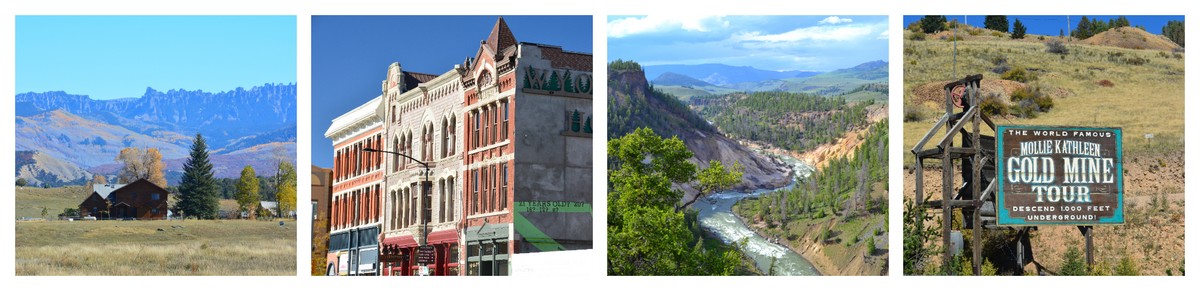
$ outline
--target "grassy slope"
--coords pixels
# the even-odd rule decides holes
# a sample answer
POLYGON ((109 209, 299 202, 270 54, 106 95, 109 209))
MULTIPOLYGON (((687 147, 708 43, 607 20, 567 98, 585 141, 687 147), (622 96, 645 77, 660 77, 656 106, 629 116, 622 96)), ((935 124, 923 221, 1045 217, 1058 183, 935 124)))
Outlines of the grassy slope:
MULTIPOLYGON (((999 75, 991 72, 992 65, 989 58, 1004 55, 1012 65, 1038 69, 1038 79, 1035 83, 1058 94, 1054 99, 1055 109, 1034 119, 993 118, 999 124, 1032 124, 1098 126, 1114 126, 1123 128, 1127 154, 1142 152, 1159 152, 1183 149, 1184 107, 1184 60, 1160 55, 1159 51, 1125 49, 1110 47, 1083 45, 1069 45, 1070 54, 1063 58, 1045 51, 1045 46, 1039 43, 993 40, 959 41, 958 77, 951 76, 952 46, 949 42, 936 40, 916 41, 905 40, 904 97, 909 98, 914 87, 925 83, 949 81, 970 74, 983 73, 985 79, 998 79, 999 75), (1109 62, 1108 57, 1110 52, 1150 59, 1149 63, 1138 66, 1109 62), (1108 88, 1097 85, 1099 80, 1110 80, 1116 86, 1108 88), (1153 134, 1155 139, 1148 141, 1143 137, 1147 134, 1153 134)), ((938 104, 927 102, 922 104, 931 114, 922 121, 904 123, 904 141, 905 163, 911 165, 913 158, 908 152, 932 125, 936 119, 938 104)))
POLYGON ((26 187, 17 187, 16 192, 16 209, 14 214, 16 218, 27 217, 41 217, 41 211, 43 207, 47 208, 47 219, 53 219, 66 208, 77 208, 90 192, 85 191, 83 186, 66 186, 68 187, 48 188, 26 187))
MULTIPOLYGON (((1043 44, 1032 40, 1012 41, 985 38, 959 42, 959 75, 983 73, 986 80, 1000 77, 991 71, 990 57, 1003 54, 1010 64, 1040 69, 1037 83, 1048 89, 1070 93, 1054 97, 1055 109, 1034 119, 993 118, 999 124, 1026 124, 1112 126, 1123 127, 1126 159, 1127 224, 1120 226, 1096 227, 1097 260, 1111 268, 1120 257, 1130 256, 1137 262, 1143 274, 1164 275, 1167 269, 1180 267, 1183 250, 1183 208, 1184 64, 1184 58, 1165 57, 1158 51, 1084 45, 1069 45, 1070 54, 1063 58, 1046 52, 1043 44), (1149 63, 1138 66, 1109 62, 1110 52, 1150 59, 1149 63), (1107 89, 1096 84, 1100 80, 1111 80, 1116 86, 1107 89), (1154 139, 1146 139, 1145 134, 1154 134, 1154 139)), ((931 82, 951 80, 951 43, 937 40, 917 41, 905 40, 905 99, 907 103, 915 86, 931 82)), ((1082 240, 1077 230, 1071 227, 1042 227, 1033 239, 1037 260, 1052 270, 1058 270, 1066 244, 1080 245, 1082 240)), ((913 158, 909 150, 925 134, 937 117, 931 114, 923 121, 904 123, 904 163, 911 166, 913 158)), ((926 192, 934 191, 940 171, 926 169, 926 192)), ((911 171, 906 170, 904 196, 909 200, 914 194, 911 171)), ((930 112, 937 112, 934 107, 943 105, 927 102, 922 104, 930 112)))

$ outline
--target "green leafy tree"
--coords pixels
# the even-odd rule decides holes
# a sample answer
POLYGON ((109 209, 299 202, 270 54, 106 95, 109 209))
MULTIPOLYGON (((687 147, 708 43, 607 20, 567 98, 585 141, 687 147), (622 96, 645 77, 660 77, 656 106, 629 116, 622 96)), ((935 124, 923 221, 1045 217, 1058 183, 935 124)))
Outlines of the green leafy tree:
POLYGON ((28 186, 29 184, 27 180, 23 178, 18 178, 16 181, 16 186, 21 187, 28 186))
POLYGON ((640 128, 624 136, 608 141, 609 164, 608 227, 608 272, 612 275, 732 275, 740 263, 741 254, 735 250, 719 251, 705 248, 699 230, 694 211, 675 211, 676 204, 684 197, 682 192, 672 188, 672 184, 686 184, 696 179, 696 166, 687 161, 693 155, 678 137, 663 139, 647 128, 640 128))
POLYGON ((279 172, 276 178, 278 184, 277 189, 276 197, 278 204, 277 214, 281 216, 285 216, 296 209, 297 201, 296 195, 297 183, 297 173, 294 165, 286 161, 282 161, 279 165, 279 172))
POLYGON ((241 173, 241 177, 237 186, 237 192, 235 196, 237 202, 241 213, 246 213, 250 216, 254 216, 260 201, 259 190, 259 180, 256 175, 254 169, 250 166, 245 166, 241 173))
POLYGON ((1022 39, 1025 37, 1026 31, 1026 27, 1020 22, 1019 18, 1014 21, 1012 34, 1009 36, 1013 39, 1022 39))
POLYGON ((1180 20, 1170 20, 1162 29, 1162 35, 1163 35, 1180 46, 1180 47, 1184 47, 1184 21, 1180 20))
POLYGON ((1007 16, 1003 15, 989 15, 985 17, 984 26, 988 29, 1007 33, 1009 29, 1009 25, 1007 20, 1007 16))
POLYGON ((1069 246, 1062 258, 1063 263, 1059 272, 1059 275, 1064 276, 1083 276, 1088 274, 1086 265, 1082 258, 1082 254, 1079 249, 1074 246, 1069 246))
POLYGON ((943 15, 926 15, 919 21, 922 32, 927 33, 935 33, 940 31, 945 30, 946 17, 943 15))
POLYGON ((205 139, 198 133, 192 145, 189 157, 184 164, 184 173, 179 186, 179 198, 175 208, 184 215, 201 219, 217 219, 219 212, 219 196, 217 184, 213 176, 213 167, 209 160, 205 139))

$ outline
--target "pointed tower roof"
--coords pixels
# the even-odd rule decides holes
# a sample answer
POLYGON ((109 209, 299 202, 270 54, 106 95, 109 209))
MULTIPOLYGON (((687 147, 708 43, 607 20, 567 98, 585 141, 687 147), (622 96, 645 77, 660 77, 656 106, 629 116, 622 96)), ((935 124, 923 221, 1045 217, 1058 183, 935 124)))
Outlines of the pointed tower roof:
POLYGON ((486 41, 486 45, 495 53, 497 53, 501 50, 511 46, 516 45, 516 40, 515 38, 502 16, 497 19, 497 21, 486 41))

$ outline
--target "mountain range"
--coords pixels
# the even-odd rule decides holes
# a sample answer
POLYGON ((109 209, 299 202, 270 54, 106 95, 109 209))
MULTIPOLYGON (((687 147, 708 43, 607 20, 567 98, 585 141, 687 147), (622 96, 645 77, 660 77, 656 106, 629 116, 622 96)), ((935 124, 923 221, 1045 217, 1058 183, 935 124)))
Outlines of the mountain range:
POLYGON ((56 185, 76 182, 79 173, 74 167, 92 174, 114 176, 119 168, 114 160, 121 149, 127 147, 158 148, 166 161, 168 181, 174 184, 173 177, 177 178, 195 135, 202 134, 207 141, 216 175, 220 177, 236 177, 244 165, 251 165, 260 173, 273 173, 272 166, 284 157, 294 163, 296 155, 296 84, 266 84, 247 89, 243 88, 220 92, 179 90, 159 91, 149 87, 141 97, 106 100, 96 100, 86 96, 59 91, 16 94, 16 148, 19 157, 26 156, 37 163, 19 163, 18 176, 39 184, 56 185))
POLYGON ((864 86, 884 84, 888 81, 888 63, 884 61, 872 61, 852 67, 826 72, 798 71, 769 71, 746 66, 733 66, 718 64, 692 65, 661 65, 645 67, 647 77, 654 76, 652 83, 658 89, 684 99, 694 96, 720 94, 736 92, 779 91, 798 93, 809 93, 829 96, 844 95, 851 100, 871 99, 886 102, 886 94, 876 94, 869 90, 860 90, 864 86))

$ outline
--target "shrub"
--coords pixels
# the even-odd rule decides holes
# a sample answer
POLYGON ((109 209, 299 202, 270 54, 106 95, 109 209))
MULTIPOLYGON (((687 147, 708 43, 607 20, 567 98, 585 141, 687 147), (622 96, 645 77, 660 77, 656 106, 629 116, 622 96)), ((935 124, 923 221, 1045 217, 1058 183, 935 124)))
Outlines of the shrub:
POLYGON ((906 103, 904 105, 904 122, 912 122, 924 120, 926 117, 926 113, 923 107, 906 103))
POLYGON ((1000 56, 994 57, 990 60, 994 66, 991 70, 994 73, 999 74, 1003 74, 1011 70, 1011 67, 1007 61, 1007 58, 1002 55, 1000 56))
POLYGON ((1062 258, 1063 262, 1062 266, 1059 272, 1059 276, 1082 276, 1088 274, 1084 263, 1082 259, 1082 254, 1078 248, 1074 246, 1069 246, 1062 258))
POLYGON ((994 31, 990 34, 994 37, 1001 38, 1005 36, 1005 33, 997 31, 994 31))
POLYGON ((966 29, 967 33, 972 36, 977 36, 983 33, 983 30, 978 28, 968 28, 970 29, 966 29))
POLYGON ((926 34, 923 32, 918 31, 910 34, 909 40, 918 41, 922 41, 926 39, 926 34))
POLYGON ((1140 276, 1140 269, 1137 265, 1132 259, 1129 255, 1125 255, 1120 261, 1115 270, 1115 274, 1119 276, 1140 276))
POLYGON ((1062 55, 1068 54, 1069 50, 1063 42, 1057 39, 1053 39, 1045 43, 1047 52, 1058 54, 1064 54, 1062 55))
POLYGON ((980 106, 983 113, 990 116, 1003 116, 1009 114, 1009 109, 1006 103, 1001 100, 997 94, 989 94, 980 100, 980 106))
POLYGON ((1097 82, 1097 84, 1103 87, 1112 87, 1115 85, 1112 81, 1105 79, 1097 82))
POLYGON ((1053 108, 1053 98, 1045 94, 1037 87, 1032 88, 1021 88, 1013 92, 1010 97, 1010 100, 1013 105, 1010 106, 1010 113, 1014 115, 1026 118, 1033 118, 1037 116, 1037 113, 1046 112, 1053 108))
POLYGON ((1001 75, 1001 79, 1025 83, 1031 81, 1036 80, 1036 76, 1031 72, 1028 71, 1024 68, 1019 66, 1010 70, 1009 70, 1001 75))
POLYGON ((939 38, 949 42, 956 41, 962 41, 963 39, 963 37, 958 35, 954 35, 950 36, 946 36, 939 38))

